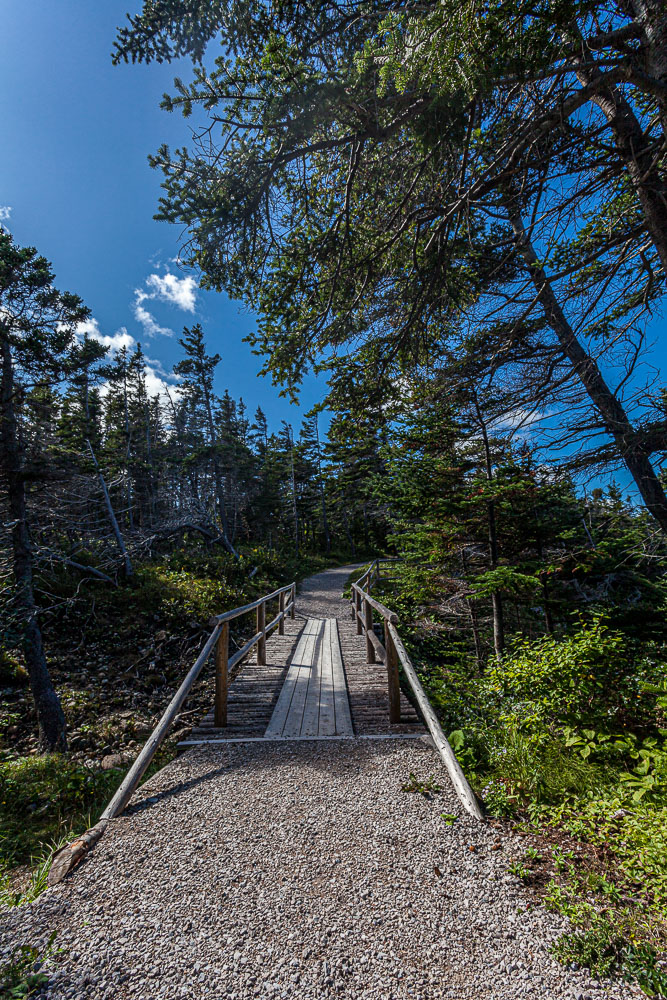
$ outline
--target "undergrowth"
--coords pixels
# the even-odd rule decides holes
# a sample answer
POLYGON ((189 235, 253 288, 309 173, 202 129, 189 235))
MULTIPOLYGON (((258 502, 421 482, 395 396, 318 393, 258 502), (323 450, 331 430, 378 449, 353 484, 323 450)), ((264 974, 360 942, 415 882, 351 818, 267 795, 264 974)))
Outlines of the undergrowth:
MULTIPOLYGON (((80 578, 63 568, 49 571, 48 579, 37 579, 37 594, 46 594, 41 620, 50 669, 67 718, 69 751, 61 755, 43 756, 37 751, 36 722, 27 687, 27 675, 17 649, 0 647, 0 903, 24 902, 43 885, 52 846, 92 825, 117 788, 128 767, 193 662, 215 614, 249 602, 264 593, 346 560, 342 552, 325 556, 272 551, 258 546, 244 550, 239 561, 219 550, 211 550, 197 540, 186 538, 183 543, 137 565, 133 584, 115 587, 95 582, 82 587, 80 578)), ((211 705, 211 673, 204 671, 178 722, 147 773, 147 778, 174 756, 176 743, 211 705)), ((250 616, 233 622, 231 641, 241 645, 254 630, 250 616)), ((94 552, 86 557, 94 564, 94 552)))
POLYGON ((51 936, 45 948, 41 949, 33 945, 22 944, 15 947, 8 961, 0 966, 0 1000, 18 1000, 32 996, 41 990, 49 980, 49 968, 58 958, 59 953, 54 944, 56 935, 55 931, 51 936))
POLYGON ((499 664, 494 658, 480 671, 461 637, 440 627, 436 614, 424 613, 424 592, 414 574, 406 574, 387 602, 400 614, 401 632, 461 764, 492 818, 511 823, 534 840, 525 857, 514 859, 510 871, 538 893, 547 907, 568 917, 572 929, 558 940, 553 952, 560 961, 589 967, 596 975, 618 975, 639 983, 648 995, 667 996, 667 726, 667 650, 657 642, 643 642, 620 631, 600 612, 574 617, 567 633, 535 640, 515 639, 499 664))

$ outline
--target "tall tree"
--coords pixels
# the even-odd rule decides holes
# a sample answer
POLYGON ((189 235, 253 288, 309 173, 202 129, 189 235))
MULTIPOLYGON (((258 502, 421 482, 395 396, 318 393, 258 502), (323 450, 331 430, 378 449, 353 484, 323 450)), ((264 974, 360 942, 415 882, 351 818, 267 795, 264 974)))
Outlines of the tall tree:
MULTIPOLYGON (((666 499, 650 455, 667 447, 667 428, 638 392, 631 412, 619 397, 635 377, 643 348, 638 330, 649 305, 664 293, 667 246, 665 19, 659 0, 629 2, 546 0, 538 4, 508 0, 484 6, 474 0, 430 2, 415 8, 364 8, 333 3, 267 13, 259 7, 241 17, 238 0, 215 3, 159 0, 148 4, 119 35, 116 58, 164 59, 191 54, 195 64, 193 83, 180 83, 165 106, 189 114, 198 105, 212 118, 192 152, 160 150, 153 162, 165 172, 161 217, 189 226, 189 250, 211 284, 245 296, 262 316, 256 341, 275 377, 293 391, 314 355, 345 344, 373 343, 388 362, 399 357, 407 370, 433 361, 475 314, 496 325, 496 339, 476 339, 489 371, 497 371, 499 353, 506 367, 521 359, 522 397, 542 389, 542 400, 557 398, 564 413, 574 377, 590 400, 587 426, 607 434, 609 447, 595 449, 598 461, 625 463, 650 511, 665 530, 666 499), (520 292, 521 280, 536 278, 502 200, 518 184, 521 216, 537 260, 557 263, 530 304, 520 292), (206 71, 198 61, 209 40, 221 32, 232 55, 206 71), (550 289, 584 353, 577 359, 545 299, 550 289), (574 297, 580 318, 575 322, 565 307, 574 297), (615 384, 603 370, 621 361, 615 384)), ((579 417, 566 424, 574 433, 579 417)))
POLYGON ((65 719, 47 667, 33 588, 34 561, 26 494, 30 470, 26 464, 22 408, 26 392, 38 385, 56 386, 70 373, 73 360, 71 350, 77 325, 89 314, 78 297, 57 291, 53 286, 53 273, 49 264, 35 249, 18 247, 8 233, 0 230, 0 349, 2 364, 0 396, 0 453, 3 483, 10 518, 13 556, 14 602, 21 632, 23 649, 38 719, 41 744, 48 750, 60 750, 66 747, 65 719))
POLYGON ((174 366, 174 373, 183 377, 181 391, 186 394, 194 407, 199 401, 203 407, 213 465, 218 515, 223 542, 232 555, 238 556, 230 538, 226 506, 225 488, 214 415, 213 375, 221 359, 219 354, 207 355, 203 331, 199 323, 191 328, 184 327, 183 336, 179 339, 179 343, 187 356, 174 366))

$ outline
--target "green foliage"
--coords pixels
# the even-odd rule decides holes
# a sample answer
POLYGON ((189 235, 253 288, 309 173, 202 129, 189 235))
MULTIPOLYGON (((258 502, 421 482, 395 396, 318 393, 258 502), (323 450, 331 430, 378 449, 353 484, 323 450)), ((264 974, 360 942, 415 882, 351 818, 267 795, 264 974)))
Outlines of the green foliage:
POLYGON ((11 652, 5 649, 0 649, 0 686, 19 687, 25 686, 28 682, 28 675, 25 669, 11 652))
POLYGON ((563 638, 545 637, 536 641, 518 640, 500 664, 492 663, 481 688, 489 696, 497 695, 502 707, 501 713, 519 720, 523 728, 529 730, 546 723, 556 724, 576 721, 579 726, 598 722, 607 727, 612 726, 620 719, 636 717, 641 697, 640 668, 641 656, 623 634, 609 628, 605 615, 595 614, 587 621, 581 620, 578 628, 563 638))
POLYGON ((6 876, 9 866, 30 862, 36 855, 43 854, 38 862, 38 868, 44 864, 43 845, 59 840, 71 830, 78 832, 88 827, 90 818, 98 813, 108 801, 122 778, 121 770, 96 770, 73 761, 61 754, 41 757, 36 756, 0 761, 0 858, 3 862, 6 876))
POLYGON ((420 794, 426 798, 430 798, 434 795, 442 792, 442 787, 437 784, 434 777, 430 777, 424 781, 420 779, 412 772, 410 772, 408 780, 400 788, 404 792, 420 794))
POLYGON ((0 967, 0 1000, 17 1000, 35 995, 48 981, 48 964, 57 958, 58 953, 54 944, 56 932, 52 932, 45 949, 40 949, 32 945, 23 944, 15 947, 9 960, 0 967))
POLYGON ((19 889, 14 888, 14 881, 10 864, 0 851, 0 903, 12 907, 20 906, 34 901, 48 886, 48 874, 55 854, 67 841, 67 837, 63 837, 43 852, 38 858, 31 858, 31 869, 27 885, 19 889))

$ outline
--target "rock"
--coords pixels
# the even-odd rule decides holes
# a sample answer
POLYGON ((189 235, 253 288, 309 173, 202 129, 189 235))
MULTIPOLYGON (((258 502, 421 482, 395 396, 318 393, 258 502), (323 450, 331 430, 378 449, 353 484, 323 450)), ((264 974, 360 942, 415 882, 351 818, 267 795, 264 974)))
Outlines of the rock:
POLYGON ((100 766, 102 770, 109 770, 122 767, 124 763, 123 756, 119 753, 106 755, 102 758, 100 766))

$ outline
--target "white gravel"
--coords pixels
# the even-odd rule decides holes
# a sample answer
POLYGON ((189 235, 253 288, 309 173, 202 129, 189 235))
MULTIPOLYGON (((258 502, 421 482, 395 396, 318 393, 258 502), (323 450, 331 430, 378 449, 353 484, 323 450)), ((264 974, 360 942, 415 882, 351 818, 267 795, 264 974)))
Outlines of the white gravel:
POLYGON ((170 764, 137 793, 129 814, 115 821, 93 854, 67 882, 46 892, 32 906, 2 911, 1 953, 19 943, 45 941, 55 928, 63 959, 43 995, 54 998, 164 1000, 203 998, 226 1000, 341 997, 380 1000, 519 1000, 523 998, 612 998, 626 1000, 642 993, 624 984, 598 984, 586 974, 557 965, 547 948, 566 924, 538 907, 526 908, 529 899, 507 869, 511 858, 522 856, 522 843, 506 837, 500 845, 497 829, 482 827, 463 814, 452 792, 430 799, 400 791, 410 772, 446 782, 434 751, 415 739, 335 742, 249 743, 197 748, 170 764), (442 812, 460 816, 448 826, 442 812))

